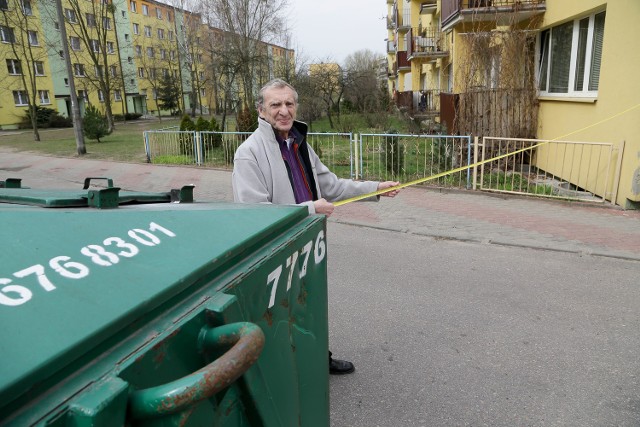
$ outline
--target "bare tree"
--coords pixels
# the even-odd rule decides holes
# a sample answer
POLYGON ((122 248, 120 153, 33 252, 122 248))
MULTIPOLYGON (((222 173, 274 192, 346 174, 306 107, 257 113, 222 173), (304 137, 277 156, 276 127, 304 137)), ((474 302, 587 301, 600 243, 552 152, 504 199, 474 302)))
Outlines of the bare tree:
POLYGON ((229 34, 225 41, 229 43, 227 50, 229 61, 233 60, 233 65, 229 64, 235 71, 236 78, 241 84, 243 103, 248 107, 253 107, 255 94, 258 88, 272 77, 268 53, 268 44, 276 44, 282 40, 282 35, 289 36, 285 25, 284 12, 288 4, 287 0, 210 0, 199 3, 197 7, 206 18, 211 26, 218 28, 229 34))
POLYGON ((15 88, 14 97, 18 98, 19 103, 26 103, 35 141, 40 141, 37 120, 37 102, 39 98, 42 103, 50 95, 38 90, 38 76, 44 76, 44 64, 46 53, 43 49, 38 48, 41 42, 41 37, 30 18, 33 14, 31 2, 14 0, 7 3, 7 8, 0 7, 0 26, 2 27, 3 41, 9 44, 10 54, 6 56, 6 65, 10 75, 14 75, 15 79, 11 77, 0 83, 10 91, 15 88))
POLYGON ((315 94, 322 102, 332 130, 335 126, 333 118, 334 113, 340 121, 340 107, 345 88, 345 74, 338 64, 328 58, 320 63, 310 65, 310 77, 312 89, 315 94))
POLYGON ((109 127, 109 131, 113 131, 114 119, 110 94, 116 90, 124 90, 124 79, 123 70, 117 70, 117 66, 109 57, 109 52, 113 52, 113 40, 115 40, 115 33, 113 29, 113 16, 114 8, 113 4, 101 1, 67 0, 66 4, 65 15, 72 55, 75 59, 75 66, 80 69, 74 70, 74 74, 83 77, 83 82, 78 86, 84 86, 86 91, 91 87, 102 93, 105 110, 105 114, 109 127), (83 66, 88 62, 89 67, 83 66))
POLYGON ((346 57, 344 66, 345 70, 345 90, 344 99, 350 103, 355 111, 362 113, 372 112, 380 109, 378 93, 378 81, 377 74, 382 57, 372 52, 371 50, 360 50, 346 57))

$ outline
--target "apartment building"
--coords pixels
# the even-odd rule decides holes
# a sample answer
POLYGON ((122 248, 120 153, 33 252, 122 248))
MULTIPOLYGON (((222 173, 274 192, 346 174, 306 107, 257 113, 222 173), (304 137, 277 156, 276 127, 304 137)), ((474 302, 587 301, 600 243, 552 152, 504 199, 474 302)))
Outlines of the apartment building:
POLYGON ((625 208, 640 207, 640 138, 638 124, 640 120, 640 83, 635 75, 640 62, 640 53, 630 45, 640 31, 635 21, 640 14, 640 3, 633 0, 586 0, 578 2, 559 0, 387 0, 388 10, 387 69, 389 90, 400 110, 427 125, 445 128, 448 133, 551 140, 561 137, 574 141, 613 143, 612 153, 604 165, 584 161, 585 151, 569 150, 562 160, 551 158, 544 147, 539 149, 535 166, 625 208), (578 167, 569 172, 562 170, 572 156, 578 167))
MULTIPOLYGON (((30 103, 55 109, 65 116, 71 116, 70 77, 76 87, 81 113, 88 102, 105 111, 108 104, 113 114, 139 113, 144 115, 169 114, 161 109, 158 99, 159 87, 169 81, 175 85, 181 99, 179 109, 204 114, 214 113, 221 105, 237 106, 241 102, 225 98, 243 96, 242 82, 233 82, 234 90, 220 89, 225 77, 216 73, 217 55, 226 38, 234 36, 208 25, 200 15, 159 2, 142 0, 61 0, 62 10, 67 39, 62 40, 56 2, 48 0, 0 0, 0 53, 4 63, 0 71, 0 129, 16 128, 25 116, 30 96, 36 94, 30 103), (71 66, 71 74, 67 70, 63 43, 67 44, 71 66)), ((260 70, 260 76, 272 77, 276 68, 283 69, 293 61, 293 50, 258 42, 268 60, 263 61, 268 70, 260 70)))

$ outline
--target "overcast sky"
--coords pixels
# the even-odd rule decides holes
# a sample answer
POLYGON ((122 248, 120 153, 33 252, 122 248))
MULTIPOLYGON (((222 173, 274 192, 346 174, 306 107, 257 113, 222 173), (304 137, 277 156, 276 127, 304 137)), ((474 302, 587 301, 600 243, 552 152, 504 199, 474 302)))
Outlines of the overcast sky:
POLYGON ((387 3, 383 0, 290 0, 291 9, 290 18, 293 29, 293 48, 300 51, 313 63, 317 59, 325 59, 330 56, 335 62, 343 64, 345 57, 354 52, 363 49, 369 49, 375 53, 384 54, 386 46, 384 41, 387 36, 386 23, 387 3))

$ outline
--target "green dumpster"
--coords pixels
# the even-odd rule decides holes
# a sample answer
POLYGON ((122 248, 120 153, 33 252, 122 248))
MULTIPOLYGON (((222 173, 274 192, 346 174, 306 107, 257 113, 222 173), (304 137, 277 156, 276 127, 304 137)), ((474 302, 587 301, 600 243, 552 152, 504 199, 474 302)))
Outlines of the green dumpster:
POLYGON ((13 184, 0 187, 0 227, 3 245, 0 259, 0 426, 329 426, 325 221, 320 217, 309 217, 305 208, 214 203, 193 203, 190 186, 164 193, 122 193, 111 181, 102 189, 83 188, 76 191, 34 190, 13 184))

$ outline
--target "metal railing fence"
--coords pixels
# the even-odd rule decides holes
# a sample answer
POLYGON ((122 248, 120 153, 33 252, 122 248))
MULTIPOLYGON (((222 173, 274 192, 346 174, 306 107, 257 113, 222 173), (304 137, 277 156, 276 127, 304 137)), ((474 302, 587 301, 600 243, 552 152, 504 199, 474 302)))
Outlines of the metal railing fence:
MULTIPOLYGON (((559 141, 489 137, 477 138, 472 142, 471 136, 393 134, 308 133, 308 142, 321 159, 338 177, 368 180, 390 180, 404 183, 423 180, 427 186, 474 189, 568 199, 604 202, 608 200, 615 201, 621 164, 622 147, 610 143, 559 141)), ((147 162, 165 164, 186 164, 231 169, 236 148, 252 133, 248 132, 209 132, 158 130, 143 132, 147 162)))
POLYGON ((474 146, 474 163, 482 162, 474 175, 473 188, 498 192, 536 195, 544 197, 597 202, 603 203, 607 200, 615 201, 621 164, 622 148, 611 143, 597 142, 556 141, 508 138, 484 137, 481 143, 476 139, 474 146))
MULTIPOLYGON (((358 167, 354 176, 367 180, 390 180, 404 182, 417 180, 440 174, 447 171, 458 169, 471 164, 471 137, 467 136, 392 134, 361 134, 358 143, 359 150, 358 159, 354 164, 358 167)), ((472 169, 468 168, 457 172, 426 181, 426 185, 444 187, 470 188, 472 169)))

